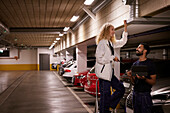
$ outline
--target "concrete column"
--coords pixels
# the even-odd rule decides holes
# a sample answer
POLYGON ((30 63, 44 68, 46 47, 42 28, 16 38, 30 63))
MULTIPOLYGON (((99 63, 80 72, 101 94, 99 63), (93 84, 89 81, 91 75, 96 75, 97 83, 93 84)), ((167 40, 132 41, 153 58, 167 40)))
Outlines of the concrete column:
POLYGON ((129 51, 127 52, 126 53, 125 59, 126 57, 127 59, 130 58, 130 51, 129 51))
MULTIPOLYGON (((114 74, 119 80, 120 78, 120 63, 119 62, 115 62, 114 65, 114 74)), ((120 48, 116 48, 116 50, 114 47, 114 55, 118 57, 119 60, 120 58, 120 48)))
POLYGON ((60 63, 60 53, 57 53, 57 58, 56 59, 57 63, 60 63))
POLYGON ((73 50, 67 51, 66 49, 66 61, 70 61, 68 60, 73 59, 73 50))
POLYGON ((66 53, 67 52, 64 51, 60 52, 60 61, 64 59, 65 57, 66 59, 66 53))
POLYGON ((164 60, 168 59, 168 50, 167 49, 163 49, 163 58, 164 60))
POLYGON ((87 69, 87 46, 85 45, 77 45, 76 48, 76 54, 77 64, 77 68, 78 70, 77 69, 78 73, 88 70, 87 69))

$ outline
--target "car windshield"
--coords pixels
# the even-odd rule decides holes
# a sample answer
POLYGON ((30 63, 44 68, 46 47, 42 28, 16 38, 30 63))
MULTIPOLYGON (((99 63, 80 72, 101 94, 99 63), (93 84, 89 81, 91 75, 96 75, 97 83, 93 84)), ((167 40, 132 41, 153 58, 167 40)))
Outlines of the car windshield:
POLYGON ((154 61, 157 78, 156 79, 156 83, 157 84, 153 85, 152 89, 152 93, 150 94, 155 95, 159 95, 154 98, 156 98, 161 97, 165 95, 170 93, 170 69, 169 71, 170 60, 157 60, 155 61, 154 61))
POLYGON ((67 68, 71 67, 73 64, 74 63, 70 64, 69 64, 65 67, 67 68))
POLYGON ((170 96, 167 96, 170 94, 161 94, 157 95, 153 95, 152 98, 153 99, 158 99, 165 100, 170 99, 170 96))

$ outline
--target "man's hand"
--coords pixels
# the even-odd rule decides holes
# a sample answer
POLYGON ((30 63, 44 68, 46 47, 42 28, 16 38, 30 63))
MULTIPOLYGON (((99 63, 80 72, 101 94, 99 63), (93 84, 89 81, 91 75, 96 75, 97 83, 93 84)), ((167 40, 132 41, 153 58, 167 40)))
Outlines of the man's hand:
POLYGON ((127 75, 130 77, 132 76, 132 71, 130 70, 126 70, 127 75))
POLYGON ((126 74, 127 74, 132 83, 133 84, 134 84, 135 76, 132 76, 132 71, 130 70, 126 70, 126 74))
POLYGON ((139 76, 137 73, 136 76, 138 79, 142 79, 145 80, 147 78, 144 76, 139 76))

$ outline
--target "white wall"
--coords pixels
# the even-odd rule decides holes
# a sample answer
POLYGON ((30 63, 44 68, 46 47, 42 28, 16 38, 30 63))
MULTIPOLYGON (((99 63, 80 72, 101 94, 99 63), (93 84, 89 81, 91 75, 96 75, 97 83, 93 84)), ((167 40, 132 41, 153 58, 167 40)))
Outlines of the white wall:
POLYGON ((52 62, 60 62, 58 61, 57 61, 57 57, 53 57, 54 53, 54 50, 53 49, 49 50, 49 48, 38 48, 37 51, 37 64, 39 64, 39 54, 50 54, 50 64, 54 63, 52 62))
MULTIPOLYGON (((37 62, 37 50, 35 49, 29 50, 31 49, 26 49, 24 50, 20 50, 20 58, 18 60, 14 59, 0 59, 0 64, 36 64, 37 62)), ((14 49, 10 49, 10 57, 18 56, 18 49, 12 48, 14 49)))

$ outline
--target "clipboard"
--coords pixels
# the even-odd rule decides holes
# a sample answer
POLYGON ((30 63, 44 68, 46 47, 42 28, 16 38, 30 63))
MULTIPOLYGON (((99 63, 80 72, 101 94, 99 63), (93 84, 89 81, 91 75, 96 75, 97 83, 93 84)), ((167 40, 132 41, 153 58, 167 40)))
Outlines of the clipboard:
POLYGON ((147 76, 148 74, 148 70, 147 65, 135 65, 133 66, 132 67, 132 76, 136 76, 137 73, 138 75, 139 76, 147 76))

